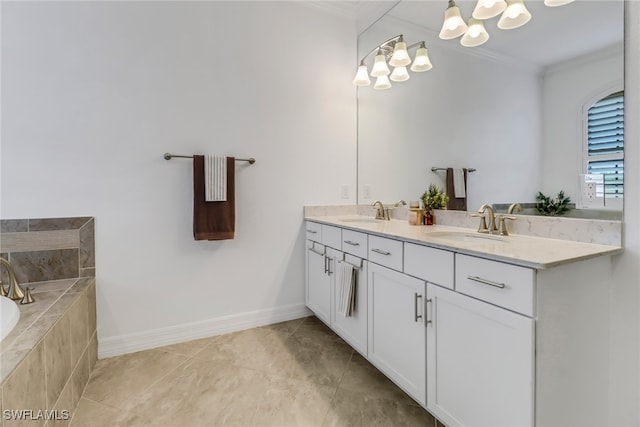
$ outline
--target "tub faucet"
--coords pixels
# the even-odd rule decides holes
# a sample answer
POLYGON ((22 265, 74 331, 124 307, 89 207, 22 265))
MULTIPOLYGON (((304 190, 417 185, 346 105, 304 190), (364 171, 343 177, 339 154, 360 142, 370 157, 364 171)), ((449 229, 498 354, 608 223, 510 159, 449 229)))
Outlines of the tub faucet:
POLYGON ((25 292, 19 284, 16 278, 15 272, 12 265, 4 258, 0 257, 0 266, 4 266, 9 276, 9 287, 7 291, 7 297, 13 300, 21 300, 25 303, 34 302, 30 295, 30 292, 28 292, 28 298, 25 299, 25 292))

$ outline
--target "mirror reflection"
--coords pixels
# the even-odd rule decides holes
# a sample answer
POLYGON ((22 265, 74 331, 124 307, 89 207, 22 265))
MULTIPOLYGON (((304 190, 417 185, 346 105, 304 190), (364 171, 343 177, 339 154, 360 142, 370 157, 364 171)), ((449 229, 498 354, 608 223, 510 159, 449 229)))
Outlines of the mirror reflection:
MULTIPOLYGON (((389 89, 375 90, 372 84, 358 88, 358 203, 366 205, 376 199, 388 203, 399 199, 418 200, 431 183, 446 190, 448 173, 450 191, 466 176, 463 209, 474 210, 486 203, 498 205, 498 211, 517 202, 523 206, 522 214, 536 214, 536 196, 540 193, 547 198, 547 205, 562 193, 569 200, 566 216, 622 220, 622 198, 624 193, 622 120, 624 51, 623 46, 623 0, 590 1, 578 0, 560 7, 546 7, 542 1, 525 1, 532 17, 527 24, 509 31, 498 28, 499 16, 483 21, 490 39, 478 47, 466 47, 460 44, 461 37, 445 40, 439 38, 448 1, 401 1, 382 18, 359 36, 358 61, 383 42, 401 34, 408 46, 424 40, 433 68, 425 72, 410 72, 408 81, 392 83, 389 89)), ((463 19, 468 22, 477 1, 456 1, 463 19)), ((370 72, 373 58, 371 54, 366 63, 370 72)), ((408 53, 413 59, 417 51, 414 47, 408 53)))

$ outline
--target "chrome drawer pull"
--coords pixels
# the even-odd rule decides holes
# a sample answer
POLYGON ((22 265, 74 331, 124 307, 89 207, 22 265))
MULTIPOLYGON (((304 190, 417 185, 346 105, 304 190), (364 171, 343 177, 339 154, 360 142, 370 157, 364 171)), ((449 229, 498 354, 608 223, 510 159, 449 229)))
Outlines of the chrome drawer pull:
POLYGON ((418 299, 423 297, 419 294, 418 293, 414 293, 414 321, 417 322, 418 322, 418 320, 422 318, 422 317, 421 313, 419 316, 418 311, 418 299))
POLYGON ((427 314, 425 325, 426 326, 433 323, 432 320, 429 314, 433 311, 431 310, 427 310, 427 303, 430 307, 432 303, 432 299, 426 299, 425 310, 425 311, 427 314))
POLYGON ((306 229, 308 230, 305 230, 309 233, 313 234, 317 234, 317 231, 313 230, 306 229))
POLYGON ((374 248, 372 248, 371 251, 379 254, 387 256, 391 255, 391 253, 386 251, 374 248))
POLYGON ((344 241, 344 243, 354 246, 358 246, 361 245, 357 242, 355 242, 347 240, 348 241, 344 241))
POLYGON ((503 283, 499 283, 484 279, 477 276, 468 276, 468 279, 476 282, 492 286, 503 289, 505 288, 505 284, 503 283))

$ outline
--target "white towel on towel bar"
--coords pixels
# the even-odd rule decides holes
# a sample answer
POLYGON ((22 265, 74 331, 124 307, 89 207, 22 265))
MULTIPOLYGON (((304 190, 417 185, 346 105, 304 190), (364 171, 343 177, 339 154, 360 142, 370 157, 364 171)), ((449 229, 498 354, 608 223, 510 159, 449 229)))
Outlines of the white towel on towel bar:
POLYGON ((345 317, 350 317, 355 311, 356 287, 356 269, 351 264, 344 262, 339 262, 340 267, 337 278, 338 282, 339 298, 338 311, 345 317))
POLYGON ((459 168, 453 168, 453 175, 454 193, 456 198, 466 198, 466 187, 464 177, 464 170, 459 168))
POLYGON ((204 168, 205 178, 205 201, 209 202, 214 201, 227 201, 227 158, 224 156, 205 155, 205 164, 204 168))

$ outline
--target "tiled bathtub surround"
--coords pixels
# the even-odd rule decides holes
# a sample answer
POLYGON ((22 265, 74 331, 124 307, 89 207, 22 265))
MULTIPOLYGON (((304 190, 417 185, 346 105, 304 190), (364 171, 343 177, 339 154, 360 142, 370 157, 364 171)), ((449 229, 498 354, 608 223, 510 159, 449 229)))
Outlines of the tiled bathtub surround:
POLYGON ((19 283, 39 282, 81 277, 94 277, 95 271, 94 219, 90 217, 76 217, 74 218, 25 219, 13 219, 0 221, 0 253, 11 262, 14 267, 19 283))
POLYGON ((27 421, 7 420, 4 413, 0 422, 2 427, 21 425, 54 426, 67 425, 89 380, 90 373, 97 359, 95 278, 76 278, 47 282, 31 283, 35 303, 27 305, 20 305, 21 317, 13 331, 1 342, 0 361, 1 396, 2 410, 33 410, 35 415, 38 410, 57 411, 58 420, 47 420, 27 421), (67 410, 69 419, 64 415, 67 410))
MULTIPOLYGON (((617 246, 622 246, 622 222, 613 220, 599 220, 575 218, 567 218, 521 215, 517 215, 517 220, 508 223, 510 233, 519 235, 617 246)), ((351 215, 356 214, 374 218, 375 214, 375 209, 367 204, 363 205, 339 206, 304 206, 304 217, 351 215)), ((470 217, 471 211, 461 211, 435 210, 436 224, 473 229, 477 229, 479 222, 478 218, 470 217)), ((407 208, 404 206, 392 209, 391 214, 392 219, 407 220, 407 208)))

